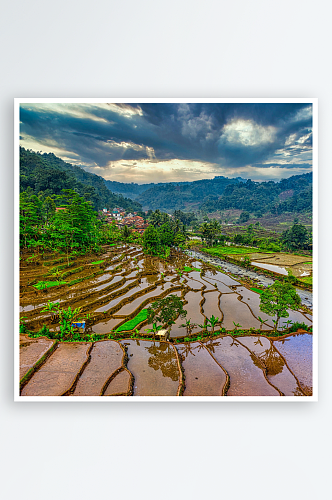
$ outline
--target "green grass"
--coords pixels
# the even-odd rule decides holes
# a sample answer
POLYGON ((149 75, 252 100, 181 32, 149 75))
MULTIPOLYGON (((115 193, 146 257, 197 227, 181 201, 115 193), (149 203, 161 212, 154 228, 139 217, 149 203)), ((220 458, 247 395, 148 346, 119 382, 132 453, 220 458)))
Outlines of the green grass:
POLYGON ((104 260, 99 260, 101 261, 96 261, 91 263, 91 265, 96 265, 100 264, 104 262, 104 260))
POLYGON ((257 293, 261 294, 263 291, 263 290, 255 288, 251 288, 249 289, 257 293))
POLYGON ((39 290, 52 287, 62 285, 67 283, 64 281, 41 281, 34 285, 33 286, 39 290))
POLYGON ((184 273, 185 272, 197 271, 200 272, 200 269, 196 268, 193 267, 193 268, 186 266, 183 269, 184 273))
POLYGON ((138 324, 147 319, 147 309, 142 309, 137 315, 137 316, 130 320, 126 322, 118 328, 117 328, 116 332, 129 331, 133 330, 138 324))
POLYGON ((313 285, 313 277, 311 276, 308 276, 304 277, 298 278, 299 281, 309 285, 313 285))
POLYGON ((224 255, 228 255, 245 254, 256 253, 259 251, 258 248, 248 247, 225 246, 215 246, 217 247, 207 248, 203 248, 202 250, 212 255, 217 255, 215 256, 224 255))

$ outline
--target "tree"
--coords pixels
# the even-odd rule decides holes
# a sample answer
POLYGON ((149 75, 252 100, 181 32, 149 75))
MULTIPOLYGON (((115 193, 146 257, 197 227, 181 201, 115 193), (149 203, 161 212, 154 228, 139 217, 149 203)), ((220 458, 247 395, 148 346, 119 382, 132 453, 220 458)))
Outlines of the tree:
POLYGON ((221 226, 219 222, 215 220, 208 222, 204 222, 200 227, 200 233, 201 231, 203 238, 209 243, 207 244, 212 244, 213 240, 220 234, 221 230, 221 226))
POLYGON ((149 323, 160 322, 158 323, 166 324, 168 327, 172 325, 177 317, 184 318, 188 312, 183 309, 183 304, 181 300, 177 295, 172 294, 157 301, 153 302, 149 308, 148 307, 147 319, 149 323))
POLYGON ((250 215, 248 211, 243 211, 240 215, 239 220, 238 218, 238 223, 240 223, 240 224, 248 221, 250 217, 250 215))
POLYGON ((297 310, 301 304, 301 300, 295 289, 291 284, 276 280, 273 284, 266 288, 260 295, 260 310, 265 313, 271 316, 276 315, 274 330, 276 331, 280 318, 288 318, 289 316, 288 309, 297 310))
POLYGON ((170 247, 173 243, 174 239, 174 235, 171 227, 169 223, 164 223, 159 227, 158 232, 159 238, 162 245, 168 246, 170 247))
POLYGON ((142 240, 143 249, 149 254, 154 255, 158 255, 158 254, 160 250, 160 241, 158 232, 156 228, 152 225, 149 225, 143 234, 143 242, 142 240))
POLYGON ((125 225, 122 229, 121 232, 121 234, 123 238, 125 241, 131 236, 131 232, 128 226, 125 225))
POLYGON ((189 335, 190 336, 193 330, 196 326, 199 326, 195 323, 191 323, 191 319, 185 320, 185 323, 182 324, 178 327, 186 327, 187 335, 189 335))
POLYGON ((209 318, 208 319, 208 324, 209 322, 212 328, 212 333, 214 333, 214 328, 216 325, 216 324, 220 323, 220 321, 218 317, 214 317, 214 315, 213 315, 209 318))
POLYGON ((286 248, 292 250, 304 248, 308 245, 309 240, 309 236, 306 227, 298 222, 298 219, 295 219, 292 228, 282 233, 282 240, 286 248))

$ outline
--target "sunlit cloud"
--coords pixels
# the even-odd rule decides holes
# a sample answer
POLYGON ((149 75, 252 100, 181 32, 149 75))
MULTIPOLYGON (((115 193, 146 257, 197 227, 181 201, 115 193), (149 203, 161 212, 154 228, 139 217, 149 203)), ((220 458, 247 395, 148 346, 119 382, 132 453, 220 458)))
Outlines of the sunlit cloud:
POLYGON ((101 175, 106 179, 121 182, 135 182, 140 184, 154 182, 178 182, 198 180, 204 178, 212 178, 220 173, 218 165, 202 162, 187 160, 174 159, 166 161, 160 160, 140 159, 142 160, 131 160, 110 162, 107 167, 89 167, 85 170, 101 175))
POLYGON ((257 124, 249 120, 237 120, 223 126, 222 135, 220 139, 221 142, 225 142, 247 146, 255 146, 267 143, 272 143, 274 140, 276 132, 276 128, 272 126, 264 127, 257 124))

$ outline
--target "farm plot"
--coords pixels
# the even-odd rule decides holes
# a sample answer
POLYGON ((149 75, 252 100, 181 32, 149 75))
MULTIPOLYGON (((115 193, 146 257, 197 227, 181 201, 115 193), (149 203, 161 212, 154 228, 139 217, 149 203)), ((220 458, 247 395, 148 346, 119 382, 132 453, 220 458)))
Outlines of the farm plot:
MULTIPOLYGON (((234 338, 238 329, 253 329, 271 333, 273 325, 272 318, 259 311, 260 296, 226 274, 181 253, 173 253, 168 260, 144 256, 139 248, 122 245, 106 249, 102 255, 77 257, 69 260, 60 255, 48 255, 46 259, 23 259, 21 264, 20 303, 22 320, 32 336, 22 335, 20 351, 21 396, 73 396, 78 397, 103 396, 239 396, 243 395, 276 396, 303 396, 312 394, 311 335, 288 336, 284 339, 271 340, 261 335, 234 338), (173 294, 181 298, 187 316, 176 318, 169 330, 170 340, 151 340, 146 310, 153 302, 173 294), (64 308, 81 308, 79 313, 88 318, 85 330, 77 341, 59 342, 59 318, 44 307, 55 302, 64 308), (54 286, 37 289, 34 285, 54 279, 54 286), (43 328, 53 334, 53 338, 45 338, 38 332, 43 328), (212 316, 220 318, 215 327, 208 322, 212 316), (213 329, 220 332, 208 341, 213 329), (258 315, 266 323, 261 325, 258 315)), ((298 311, 290 311, 290 320, 312 326, 312 318, 298 311)))

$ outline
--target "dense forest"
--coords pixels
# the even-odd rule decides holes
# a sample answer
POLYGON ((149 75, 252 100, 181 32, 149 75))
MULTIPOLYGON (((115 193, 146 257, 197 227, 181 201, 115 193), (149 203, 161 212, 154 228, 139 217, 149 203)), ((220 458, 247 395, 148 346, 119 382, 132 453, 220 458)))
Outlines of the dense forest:
MULTIPOLYGON (((128 184, 128 190, 135 191, 135 201, 139 202, 145 209, 154 210, 158 209, 166 211, 193 210, 202 210, 206 212, 213 212, 217 210, 234 209, 245 210, 258 216, 268 213, 279 214, 286 212, 312 212, 312 173, 301 174, 276 182, 272 181, 256 182, 249 179, 218 177, 196 181, 183 183, 153 184, 145 184, 140 186, 136 184, 128 184)), ((106 181, 106 185, 120 184, 116 189, 124 190, 125 184, 106 181)))
POLYGON ((168 210, 178 210, 194 208, 198 208, 199 204, 210 199, 211 196, 218 198, 227 186, 240 183, 246 180, 239 178, 229 178, 221 176, 213 179, 206 179, 185 183, 170 183, 162 185, 157 185, 143 192, 136 200, 142 204, 143 208, 155 210, 155 209, 168 210))
POLYGON ((130 211, 140 211, 142 206, 138 203, 122 196, 112 193, 106 186, 103 178, 94 174, 87 172, 82 168, 70 164, 57 157, 52 153, 37 153, 20 147, 20 192, 31 191, 33 194, 43 196, 44 198, 49 196, 53 197, 61 194, 62 189, 70 189, 75 191, 87 201, 91 201, 94 209, 99 210, 105 208, 113 208, 119 206, 130 211))
POLYGON ((263 215, 268 212, 279 214, 286 212, 312 212, 312 174, 308 173, 302 175, 294 176, 284 179, 279 182, 268 181, 262 182, 254 182, 249 179, 244 183, 239 183, 227 186, 223 193, 219 198, 215 197, 211 197, 202 204, 201 208, 211 212, 217 210, 232 209, 241 209, 253 213, 257 216, 263 215))

